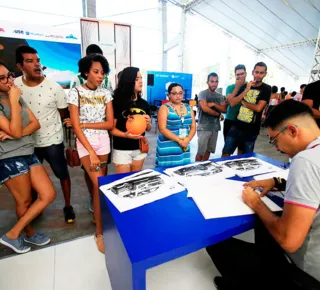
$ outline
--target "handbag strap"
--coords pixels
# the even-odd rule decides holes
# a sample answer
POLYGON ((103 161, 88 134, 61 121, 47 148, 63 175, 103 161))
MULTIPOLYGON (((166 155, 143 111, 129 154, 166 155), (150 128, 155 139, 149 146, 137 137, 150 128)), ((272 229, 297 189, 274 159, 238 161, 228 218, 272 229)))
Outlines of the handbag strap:
MULTIPOLYGON (((75 87, 76 92, 77 90, 78 98, 78 109, 79 121, 80 119, 80 107, 81 109, 80 105, 81 107, 80 103, 80 99, 81 97, 78 89, 75 87)), ((75 136, 74 144, 74 148, 76 148, 76 139, 77 139, 75 136)), ((71 140, 70 142, 70 148, 71 146, 71 140)))

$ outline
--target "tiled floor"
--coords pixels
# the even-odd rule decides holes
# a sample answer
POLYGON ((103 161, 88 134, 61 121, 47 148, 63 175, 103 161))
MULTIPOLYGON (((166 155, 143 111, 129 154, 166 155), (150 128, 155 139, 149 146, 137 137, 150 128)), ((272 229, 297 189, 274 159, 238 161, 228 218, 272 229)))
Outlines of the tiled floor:
MULTIPOLYGON (((68 242, 45 248, 40 250, 17 256, 6 258, 0 260, 0 290, 7 290, 112 290, 105 264, 104 255, 97 251, 93 236, 89 236, 68 242)), ((147 290, 174 290, 178 289, 191 290, 214 290, 213 277, 219 274, 205 250, 201 250, 196 252, 153 268, 147 271, 147 290)), ((252 230, 237 237, 247 241, 253 241, 252 230)))

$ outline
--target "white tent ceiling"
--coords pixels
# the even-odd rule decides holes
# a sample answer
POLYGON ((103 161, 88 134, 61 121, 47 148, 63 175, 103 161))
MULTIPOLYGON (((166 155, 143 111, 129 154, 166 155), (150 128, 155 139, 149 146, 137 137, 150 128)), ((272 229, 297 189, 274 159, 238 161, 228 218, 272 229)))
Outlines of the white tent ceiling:
MULTIPOLYGON (((248 44, 258 52, 261 52, 268 56, 293 74, 298 77, 305 77, 309 75, 314 53, 315 46, 320 24, 320 0, 195 0, 184 6, 187 11, 198 14, 219 26, 223 29, 234 35, 248 44)), ((179 5, 186 3, 180 0, 179 5)))

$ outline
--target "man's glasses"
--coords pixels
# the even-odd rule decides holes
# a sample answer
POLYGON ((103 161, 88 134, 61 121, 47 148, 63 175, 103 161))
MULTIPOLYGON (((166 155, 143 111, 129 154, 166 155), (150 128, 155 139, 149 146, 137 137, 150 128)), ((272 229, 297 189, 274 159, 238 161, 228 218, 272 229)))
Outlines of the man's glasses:
POLYGON ((270 137, 269 143, 274 146, 276 146, 276 141, 277 137, 287 129, 288 129, 288 126, 284 126, 280 131, 280 132, 273 137, 270 137))
POLYGON ((7 84, 9 79, 13 79, 14 77, 14 73, 10 72, 9 72, 7 76, 1 76, 0 78, 0 82, 3 84, 7 84))
POLYGON ((173 96, 178 96, 176 95, 180 96, 183 96, 184 94, 184 92, 171 92, 172 97, 173 96))
POLYGON ((245 74, 245 72, 240 73, 236 74, 236 77, 244 76, 245 74))

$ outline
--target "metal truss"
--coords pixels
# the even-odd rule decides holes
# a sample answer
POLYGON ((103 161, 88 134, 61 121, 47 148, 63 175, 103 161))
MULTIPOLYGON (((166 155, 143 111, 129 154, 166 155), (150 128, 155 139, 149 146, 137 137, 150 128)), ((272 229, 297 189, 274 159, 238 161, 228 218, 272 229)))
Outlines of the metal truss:
POLYGON ((317 39, 310 39, 308 40, 296 42, 291 43, 277 46, 274 46, 258 50, 261 52, 267 52, 275 50, 284 49, 292 48, 306 45, 311 44, 311 45, 315 45, 317 41, 317 39))
POLYGON ((317 41, 316 43, 314 56, 311 69, 309 80, 309 83, 312 82, 319 80, 320 80, 320 26, 319 29, 317 41))

